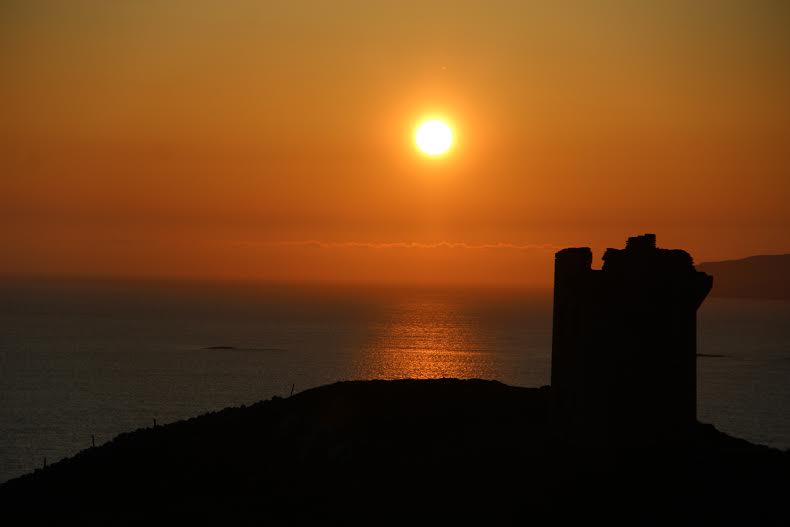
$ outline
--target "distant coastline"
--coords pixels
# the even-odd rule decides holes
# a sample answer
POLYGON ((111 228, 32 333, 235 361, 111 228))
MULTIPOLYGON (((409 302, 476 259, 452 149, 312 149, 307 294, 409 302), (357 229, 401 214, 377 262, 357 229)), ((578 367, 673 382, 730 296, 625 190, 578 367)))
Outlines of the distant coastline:
POLYGON ((741 259, 699 263, 695 268, 714 276, 714 283, 711 296, 718 297, 768 299, 790 299, 790 254, 758 255, 741 259))

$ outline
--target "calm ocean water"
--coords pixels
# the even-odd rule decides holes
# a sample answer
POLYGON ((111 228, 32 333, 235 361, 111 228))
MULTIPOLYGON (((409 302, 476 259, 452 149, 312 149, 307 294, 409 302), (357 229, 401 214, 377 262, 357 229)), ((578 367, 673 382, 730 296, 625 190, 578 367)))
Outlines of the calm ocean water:
MULTIPOLYGON (((540 386, 549 382, 551 333, 551 300, 548 292, 490 290, 408 289, 275 286, 228 284, 33 281, 0 285, 0 482, 32 470, 46 460, 53 462, 89 446, 94 433, 98 445, 125 431, 180 419, 232 405, 248 404, 269 397, 345 379, 420 377, 473 377, 496 379, 513 385, 540 386)), ((699 418, 737 436, 781 448, 790 448, 790 302, 708 299, 699 313, 699 353, 716 356, 699 358, 699 418)))

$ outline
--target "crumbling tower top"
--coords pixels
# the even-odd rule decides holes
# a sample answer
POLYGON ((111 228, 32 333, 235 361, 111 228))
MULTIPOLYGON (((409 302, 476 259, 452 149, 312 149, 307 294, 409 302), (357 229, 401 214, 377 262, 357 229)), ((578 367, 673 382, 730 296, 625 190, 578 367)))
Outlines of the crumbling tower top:
POLYGON ((656 234, 644 234, 637 236, 629 237, 626 244, 626 250, 656 249, 656 234))

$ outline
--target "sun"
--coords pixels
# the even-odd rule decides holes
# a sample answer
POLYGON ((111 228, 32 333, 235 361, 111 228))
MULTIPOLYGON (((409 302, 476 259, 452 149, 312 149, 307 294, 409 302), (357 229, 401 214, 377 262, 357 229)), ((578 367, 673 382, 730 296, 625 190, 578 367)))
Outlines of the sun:
POLYGON ((432 157, 440 156, 446 153, 453 145, 453 132, 451 128, 445 121, 438 119, 431 119, 420 123, 417 128, 414 137, 417 148, 423 153, 432 157))

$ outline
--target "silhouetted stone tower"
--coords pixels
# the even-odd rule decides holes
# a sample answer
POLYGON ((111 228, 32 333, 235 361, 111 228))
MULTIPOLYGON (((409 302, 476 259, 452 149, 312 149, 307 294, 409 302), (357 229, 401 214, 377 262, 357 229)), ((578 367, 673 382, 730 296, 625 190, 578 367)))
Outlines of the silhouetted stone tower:
POLYGON ((592 270, 592 251, 588 248, 568 248, 555 253, 555 272, 551 385, 556 397, 558 419, 562 427, 573 439, 594 444, 615 444, 622 441, 632 444, 660 441, 682 441, 696 420, 696 311, 712 288, 712 276, 695 270, 691 256, 684 251, 657 248, 654 233, 629 238, 625 249, 606 249, 602 270, 592 270))

